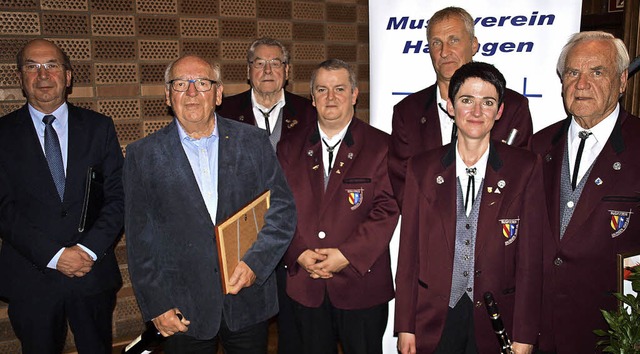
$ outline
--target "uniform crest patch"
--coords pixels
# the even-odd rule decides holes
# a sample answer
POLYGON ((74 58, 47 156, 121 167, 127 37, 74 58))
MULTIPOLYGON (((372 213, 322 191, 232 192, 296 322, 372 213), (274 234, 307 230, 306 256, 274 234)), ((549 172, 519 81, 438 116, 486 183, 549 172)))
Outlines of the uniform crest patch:
POLYGON ((630 222, 630 217, 632 213, 631 210, 627 211, 623 211, 609 210, 611 215, 611 219, 610 224, 613 231, 610 237, 614 238, 618 236, 624 232, 628 226, 630 222))
POLYGON ((505 246, 509 245, 515 241, 517 237, 519 225, 519 219, 501 219, 499 220, 502 225, 502 234, 505 238, 505 246))
POLYGON ((351 210, 354 210, 358 208, 361 204, 363 200, 364 194, 364 190, 365 189, 362 188, 358 189, 346 189, 346 191, 348 195, 348 201, 351 206, 351 210))

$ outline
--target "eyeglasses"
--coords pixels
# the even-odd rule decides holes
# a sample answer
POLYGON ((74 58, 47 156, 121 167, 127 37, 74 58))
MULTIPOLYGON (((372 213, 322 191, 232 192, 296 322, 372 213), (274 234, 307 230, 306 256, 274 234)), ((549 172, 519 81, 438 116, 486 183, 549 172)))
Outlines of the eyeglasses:
POLYGON ((217 81, 208 79, 189 79, 191 80, 183 79, 175 79, 168 82, 168 83, 174 91, 181 92, 186 92, 188 89, 190 84, 193 83, 195 88, 198 92, 204 92, 208 91, 212 89, 213 85, 218 83, 217 81))
POLYGON ((42 66, 46 71, 51 72, 58 72, 63 70, 64 66, 61 64, 53 62, 48 62, 50 63, 29 63, 22 66, 22 70, 25 72, 38 72, 42 66))
POLYGON ((279 69, 286 65, 287 63, 278 58, 274 58, 274 59, 267 60, 263 59, 257 59, 253 61, 250 61, 249 64, 255 69, 259 70, 263 70, 266 66, 268 64, 270 64, 271 68, 274 69, 279 69))

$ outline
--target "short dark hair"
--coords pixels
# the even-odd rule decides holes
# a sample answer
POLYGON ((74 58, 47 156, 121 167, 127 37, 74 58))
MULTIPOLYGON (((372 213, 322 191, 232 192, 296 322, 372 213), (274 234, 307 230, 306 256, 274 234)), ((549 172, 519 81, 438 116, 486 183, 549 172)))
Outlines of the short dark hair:
POLYGON ((22 67, 24 66, 24 51, 28 46, 37 41, 47 42, 56 48, 63 60, 62 64, 66 70, 72 70, 71 62, 69 56, 58 46, 54 43, 48 40, 44 39, 34 39, 30 41, 19 50, 16 56, 16 62, 18 71, 22 71, 22 67))
POLYGON ((470 78, 478 78, 493 85, 495 87, 498 94, 498 105, 502 104, 504 96, 504 92, 506 87, 506 80, 500 71, 494 66, 490 64, 482 62, 469 62, 456 70, 450 81, 449 86, 448 96, 453 104, 455 97, 463 83, 470 78))
POLYGON ((310 84, 311 93, 313 94, 313 89, 317 75, 318 71, 321 69, 329 70, 330 71, 343 69, 347 70, 349 76, 349 80, 351 87, 352 93, 357 87, 357 77, 355 72, 350 65, 346 62, 340 59, 328 59, 319 64, 314 70, 311 77, 310 84))

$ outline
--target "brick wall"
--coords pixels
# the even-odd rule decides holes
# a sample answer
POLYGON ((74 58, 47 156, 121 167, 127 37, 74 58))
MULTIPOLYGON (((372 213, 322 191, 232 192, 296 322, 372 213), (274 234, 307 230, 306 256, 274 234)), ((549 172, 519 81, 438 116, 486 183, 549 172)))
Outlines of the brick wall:
MULTIPOLYGON (((16 74, 15 56, 20 47, 33 38, 48 38, 63 48, 71 58, 74 69, 74 87, 69 99, 74 104, 107 114, 114 119, 120 143, 124 152, 127 144, 151 133, 166 125, 172 119, 164 102, 163 74, 167 63, 183 54, 197 54, 221 64, 226 96, 247 90, 245 59, 247 46, 257 37, 268 36, 281 40, 289 50, 292 63, 287 90, 309 98, 308 84, 313 67, 327 58, 340 58, 353 65, 359 77, 360 95, 357 107, 357 116, 368 122, 369 115, 368 0, 287 1, 281 0, 3 0, 0 9, 0 117, 22 106, 25 102, 16 74)), ((123 342, 137 335, 143 326, 129 280, 125 247, 126 237, 117 245, 116 252, 124 280, 114 315, 114 343, 123 342)), ((0 353, 19 353, 19 344, 14 336, 6 314, 6 305, 0 302, 0 353)), ((70 337, 65 352, 74 352, 73 342, 70 337)))

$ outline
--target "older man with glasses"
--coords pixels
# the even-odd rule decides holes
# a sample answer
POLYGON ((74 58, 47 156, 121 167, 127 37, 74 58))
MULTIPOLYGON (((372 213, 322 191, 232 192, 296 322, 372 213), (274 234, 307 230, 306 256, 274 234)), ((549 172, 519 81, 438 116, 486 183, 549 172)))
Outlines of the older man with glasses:
POLYGON ((216 104, 220 104, 223 90, 219 68, 196 56, 183 56, 169 65, 165 74, 165 100, 175 113, 175 120, 165 128, 128 146, 123 175, 125 190, 125 224, 130 277, 144 320, 151 321, 164 336, 171 336, 164 345, 164 353, 215 353, 220 341, 228 354, 267 354, 268 320, 278 312, 274 270, 292 238, 296 223, 296 212, 293 198, 266 134, 259 129, 218 116, 215 112, 216 104), (250 202, 265 190, 271 190, 270 207, 256 241, 240 260, 227 285, 230 295, 223 294, 214 231, 214 227, 250 202))
MULTIPOLYGON (((218 112, 228 118, 254 125, 268 132, 271 144, 281 158, 277 148, 283 143, 300 134, 307 128, 314 125, 316 121, 316 112, 309 99, 291 93, 285 90, 291 66, 289 54, 283 43, 271 38, 261 38, 254 41, 250 46, 247 52, 247 77, 251 88, 245 92, 225 98, 218 112)), ((279 336, 278 347, 279 354, 296 354, 300 353, 297 327, 293 322, 291 301, 285 291, 286 271, 282 263, 277 268, 278 289, 280 308, 278 319, 279 336)))

